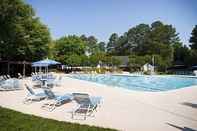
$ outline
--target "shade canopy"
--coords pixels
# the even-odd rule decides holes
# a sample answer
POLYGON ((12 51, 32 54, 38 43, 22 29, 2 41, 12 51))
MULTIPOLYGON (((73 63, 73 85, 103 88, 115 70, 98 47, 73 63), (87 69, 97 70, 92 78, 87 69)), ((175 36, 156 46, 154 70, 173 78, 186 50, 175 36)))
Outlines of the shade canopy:
POLYGON ((34 67, 46 67, 50 65, 55 65, 60 64, 62 63, 49 59, 44 59, 46 60, 42 60, 35 62, 33 62, 32 65, 34 67))

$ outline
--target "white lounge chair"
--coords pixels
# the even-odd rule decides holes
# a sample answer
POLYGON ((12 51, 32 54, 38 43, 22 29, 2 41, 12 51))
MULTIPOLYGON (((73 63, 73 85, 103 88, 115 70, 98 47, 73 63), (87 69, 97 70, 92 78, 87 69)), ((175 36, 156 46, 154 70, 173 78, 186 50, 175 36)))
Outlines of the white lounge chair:
POLYGON ((28 94, 25 98, 23 102, 25 104, 29 104, 35 101, 40 101, 48 97, 47 96, 44 92, 38 92, 36 93, 32 90, 34 89, 32 89, 27 85, 25 83, 25 88, 27 89, 28 93, 28 94))
POLYGON ((0 91, 6 91, 6 89, 5 89, 1 87, 0 86, 0 91))
POLYGON ((10 79, 12 77, 10 75, 6 75, 7 79, 10 79))
POLYGON ((22 86, 19 80, 15 78, 13 78, 5 80, 0 83, 0 88, 1 86, 2 91, 8 91, 21 90, 22 88, 21 89, 22 86))
POLYGON ((57 77, 54 81, 54 85, 57 86, 61 86, 62 78, 62 76, 57 77))
POLYGON ((70 94, 66 94, 62 96, 58 96, 54 94, 51 90, 47 89, 46 88, 45 93, 48 97, 48 98, 52 99, 47 102, 48 103, 43 104, 41 108, 49 111, 52 111, 57 107, 69 102, 72 100, 72 95, 70 94))
POLYGON ((84 120, 88 117, 86 116, 92 116, 95 110, 96 111, 97 111, 97 107, 99 107, 101 103, 102 99, 101 97, 94 97, 94 99, 90 99, 92 98, 88 96, 90 95, 83 93, 73 93, 73 99, 79 104, 77 108, 75 108, 72 112, 72 119, 74 119, 74 116, 78 115, 79 116, 83 116, 84 120))
POLYGON ((18 79, 22 79, 23 77, 20 73, 16 74, 18 75, 18 79))
POLYGON ((5 80, 3 76, 0 76, 0 83, 4 81, 5 80))
POLYGON ((47 80, 47 86, 51 88, 55 86, 61 86, 62 78, 62 76, 58 76, 60 77, 52 78, 47 80))
POLYGON ((6 75, 4 75, 2 76, 4 80, 7 80, 8 78, 7 79, 6 75))

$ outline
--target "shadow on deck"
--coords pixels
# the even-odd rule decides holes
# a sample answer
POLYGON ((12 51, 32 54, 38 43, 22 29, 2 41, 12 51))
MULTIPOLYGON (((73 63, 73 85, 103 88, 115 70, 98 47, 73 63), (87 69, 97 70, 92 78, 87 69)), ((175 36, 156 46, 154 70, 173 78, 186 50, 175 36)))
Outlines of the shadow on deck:
POLYGON ((197 130, 187 127, 182 127, 169 123, 165 123, 168 125, 175 128, 180 130, 181 131, 197 131, 197 130))
POLYGON ((195 103, 185 102, 180 104, 187 106, 194 108, 197 108, 197 104, 195 103))

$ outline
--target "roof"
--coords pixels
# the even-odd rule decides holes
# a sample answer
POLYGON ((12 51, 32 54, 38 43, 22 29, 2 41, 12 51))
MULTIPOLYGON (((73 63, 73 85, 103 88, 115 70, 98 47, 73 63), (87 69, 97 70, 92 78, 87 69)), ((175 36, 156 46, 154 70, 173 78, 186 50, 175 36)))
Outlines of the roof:
POLYGON ((127 67, 129 62, 129 56, 112 56, 115 58, 121 61, 120 67, 127 67))
POLYGON ((4 60, 0 60, 0 63, 4 63, 15 64, 31 64, 31 62, 23 61, 14 61, 4 60))
POLYGON ((189 69, 188 66, 182 65, 176 65, 174 66, 168 67, 167 70, 188 70, 189 69))
POLYGON ((177 60, 172 64, 176 66, 176 65, 179 66, 184 66, 184 63, 182 61, 177 60))

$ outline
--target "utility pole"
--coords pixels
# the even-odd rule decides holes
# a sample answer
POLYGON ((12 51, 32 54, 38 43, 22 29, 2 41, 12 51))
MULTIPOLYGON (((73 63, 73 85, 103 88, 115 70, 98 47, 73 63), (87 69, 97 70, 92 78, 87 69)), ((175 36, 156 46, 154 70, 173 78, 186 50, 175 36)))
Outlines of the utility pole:
POLYGON ((154 56, 153 54, 152 58, 153 70, 153 74, 154 72, 154 56))

